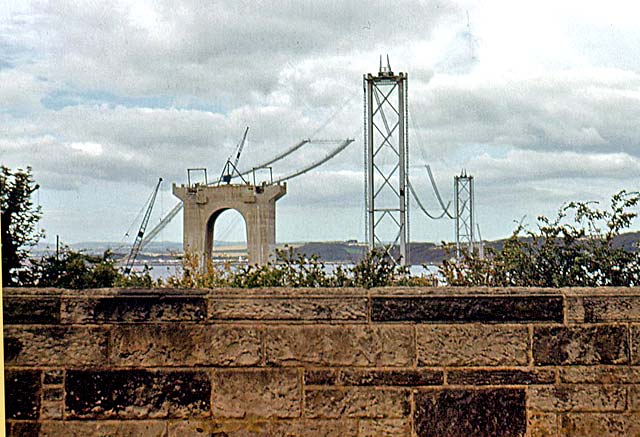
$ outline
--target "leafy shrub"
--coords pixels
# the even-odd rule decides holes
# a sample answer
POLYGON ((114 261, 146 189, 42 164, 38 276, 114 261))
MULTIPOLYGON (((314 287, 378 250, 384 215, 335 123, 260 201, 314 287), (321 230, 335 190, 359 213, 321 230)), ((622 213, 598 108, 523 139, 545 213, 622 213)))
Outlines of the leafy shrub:
MULTIPOLYGON (((634 286, 640 284, 640 258, 638 252, 615 244, 615 240, 623 230, 629 228, 637 213, 629 210, 637 206, 640 196, 637 192, 621 191, 612 196, 609 210, 597 209, 597 202, 571 202, 562 207, 554 220, 541 215, 538 219, 537 230, 533 231, 519 225, 500 251, 487 247, 487 257, 481 260, 476 254, 463 251, 459 260, 451 259, 444 260, 440 270, 448 284, 456 286, 523 286, 556 287, 634 286)), ((453 249, 449 247, 449 255, 453 249)))
POLYGON ((35 285, 43 287, 54 287, 76 289, 93 288, 112 287, 119 275, 110 251, 106 251, 102 256, 94 256, 71 250, 68 246, 63 246, 59 256, 53 255, 44 256, 39 260, 33 262, 34 279, 35 285))

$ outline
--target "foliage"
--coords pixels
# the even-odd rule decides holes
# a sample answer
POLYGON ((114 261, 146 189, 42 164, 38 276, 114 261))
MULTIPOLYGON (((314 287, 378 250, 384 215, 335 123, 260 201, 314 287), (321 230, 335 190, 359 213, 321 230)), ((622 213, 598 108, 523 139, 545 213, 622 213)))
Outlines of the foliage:
POLYGON ((126 275, 119 272, 112 286, 123 288, 127 287, 136 288, 151 288, 155 286, 160 286, 163 284, 162 280, 155 281, 151 275, 151 268, 145 264, 141 273, 133 271, 126 275))
POLYGON ((41 210, 40 206, 34 207, 31 196, 39 187, 33 179, 31 166, 24 170, 18 168, 15 172, 4 166, 0 166, 0 207, 1 219, 0 239, 2 246, 2 277, 4 286, 14 285, 21 285, 31 282, 31 272, 28 261, 30 251, 44 234, 42 230, 37 230, 37 224, 41 217, 41 210))
POLYGON ((188 253, 183 259, 182 273, 170 276, 167 280, 168 286, 187 288, 208 288, 223 287, 246 288, 273 287, 350 287, 354 286, 367 288, 397 285, 424 285, 426 280, 430 285, 434 283, 432 279, 421 278, 409 279, 407 270, 395 266, 382 252, 377 250, 370 253, 352 268, 337 266, 331 273, 317 255, 307 256, 303 254, 296 254, 293 248, 289 247, 283 250, 276 250, 276 260, 265 265, 248 265, 233 269, 228 263, 221 267, 215 266, 209 259, 202 268, 199 257, 188 253))
POLYGON ((110 251, 106 251, 102 256, 94 256, 71 250, 68 246, 64 246, 58 255, 47 255, 39 260, 33 261, 35 278, 35 284, 42 287, 52 287, 78 289, 112 287, 120 275, 116 267, 110 251))
POLYGON ((398 276, 406 276, 406 271, 396 269, 395 265, 389 258, 384 251, 375 249, 365 255, 353 268, 354 284, 359 287, 367 288, 380 287, 390 285, 394 283, 398 276))
MULTIPOLYGON (((449 259, 444 261, 440 270, 448 284, 458 286, 523 286, 556 287, 634 286, 640 284, 640 254, 635 250, 629 250, 615 244, 615 238, 630 226, 637 213, 630 210, 638 205, 640 193, 621 191, 612 196, 609 210, 598 209, 596 202, 571 202, 562 207, 554 220, 541 215, 538 219, 537 230, 533 231, 519 225, 500 251, 487 247, 487 257, 481 260, 476 253, 463 252, 459 260, 449 259)), ((449 255, 453 249, 449 246, 449 255)))

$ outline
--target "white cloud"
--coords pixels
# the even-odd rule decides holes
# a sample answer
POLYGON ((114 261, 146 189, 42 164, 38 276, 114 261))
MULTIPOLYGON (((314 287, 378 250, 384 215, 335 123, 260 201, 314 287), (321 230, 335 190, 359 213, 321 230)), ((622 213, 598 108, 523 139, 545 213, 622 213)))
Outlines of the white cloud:
MULTIPOLYGON (((445 195, 450 195, 451 176, 463 166, 477 176, 480 216, 494 225, 494 236, 510 228, 512 217, 576 197, 605 196, 621 187, 631 187, 640 167, 640 51, 640 33, 635 25, 636 12, 624 3, 538 2, 532 4, 449 0, 356 3, 352 2, 232 1, 105 2, 13 2, 0 12, 0 161, 13 166, 33 165, 43 190, 68 190, 64 196, 103 189, 105 198, 119 199, 117 187, 152 187, 159 175, 170 181, 183 181, 186 168, 207 166, 215 175, 235 147, 245 126, 250 126, 249 141, 241 159, 241 168, 260 162, 304 138, 355 138, 357 142, 324 167, 291 182, 282 203, 288 214, 284 223, 299 224, 321 205, 344 223, 329 224, 322 236, 357 230, 362 218, 346 215, 360 210, 362 201, 362 73, 375 72, 379 55, 389 53, 393 70, 409 72, 411 165, 431 163, 445 195)), ((307 146, 273 169, 276 174, 286 174, 323 156, 330 146, 322 143, 307 146)), ((72 229, 64 222, 84 213, 87 198, 69 206, 71 216, 59 216, 51 225, 72 229)), ((429 230, 443 233, 446 225, 418 222, 415 234, 438 240, 429 230)), ((140 208, 133 192, 121 206, 123 216, 140 208)), ((424 172, 412 172, 421 193, 429 193, 424 172)), ((314 214, 310 229, 324 225, 314 214)), ((425 194, 430 206, 436 205, 432 194, 425 194)), ((280 228, 292 236, 294 225, 280 228)))

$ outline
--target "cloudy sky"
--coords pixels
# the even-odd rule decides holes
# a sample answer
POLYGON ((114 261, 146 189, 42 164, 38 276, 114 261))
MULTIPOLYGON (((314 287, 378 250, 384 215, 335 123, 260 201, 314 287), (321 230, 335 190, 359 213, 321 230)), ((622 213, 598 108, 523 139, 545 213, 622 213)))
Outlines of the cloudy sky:
MULTIPOLYGON (((541 1, 308 1, 51 1, 3 0, 0 5, 0 163, 16 168, 31 165, 41 188, 35 197, 45 213, 41 223, 50 242, 58 233, 63 241, 121 241, 161 175, 165 180, 151 224, 178 201, 171 195, 171 182, 184 183, 188 167, 206 167, 217 176, 247 126, 251 129, 240 167, 259 163, 304 138, 355 138, 355 142, 330 163, 289 183, 288 193, 278 204, 278 241, 364 239, 362 73, 377 72, 379 54, 389 54, 393 70, 409 72, 410 132, 410 177, 426 205, 437 210, 424 165, 430 164, 444 197, 452 198, 453 175, 464 169, 475 176, 477 216, 484 238, 506 237, 524 214, 531 223, 538 214, 553 214, 566 200, 605 200, 620 189, 637 190, 640 165, 640 31, 637 25, 638 10, 630 10, 629 2, 541 1)), ((431 221, 414 206, 411 216, 411 238, 415 241, 451 240, 454 234, 451 220, 431 221)), ((324 155, 331 146, 321 143, 305 148, 273 168, 276 174, 286 174, 324 155)), ((220 239, 243 239, 243 226, 230 211, 216 228, 220 239)), ((181 241, 180 216, 159 236, 162 241, 181 241)))

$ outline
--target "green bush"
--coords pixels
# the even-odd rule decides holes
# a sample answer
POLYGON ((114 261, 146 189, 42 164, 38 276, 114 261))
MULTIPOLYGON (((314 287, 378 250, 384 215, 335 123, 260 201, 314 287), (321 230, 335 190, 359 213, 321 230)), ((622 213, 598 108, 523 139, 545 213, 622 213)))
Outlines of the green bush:
POLYGON ((563 287, 628 286, 637 286, 640 282, 640 258, 637 250, 630 250, 615 244, 615 240, 623 230, 628 229, 637 213, 630 210, 638 205, 640 195, 634 192, 621 191, 612 196, 609 210, 598 209, 596 202, 571 202, 561 208, 554 221, 544 216, 539 216, 536 230, 529 230, 519 225, 500 251, 488 247, 486 259, 480 259, 477 254, 464 251, 458 260, 451 258, 443 261, 440 271, 448 284, 456 286, 518 286, 563 287))
POLYGON ((43 256, 40 260, 33 261, 34 281, 36 286, 78 289, 112 287, 119 275, 110 251, 106 251, 102 256, 94 256, 71 250, 68 246, 63 246, 58 256, 54 255, 43 256))

